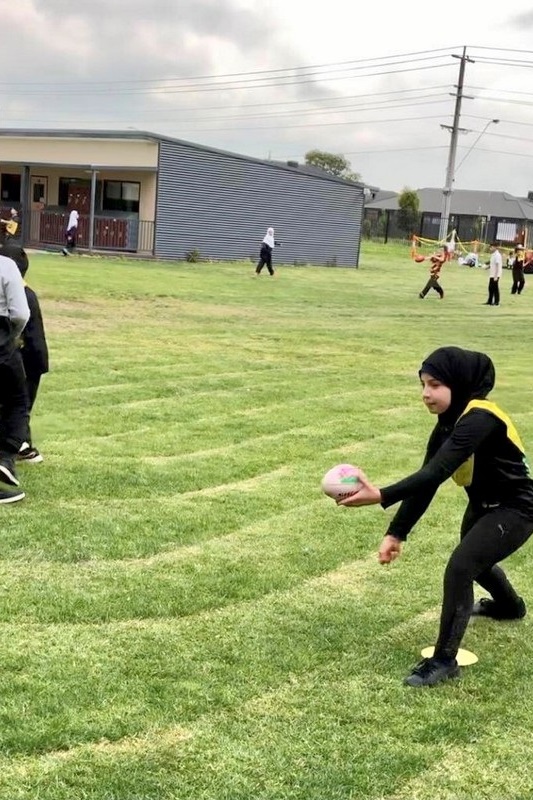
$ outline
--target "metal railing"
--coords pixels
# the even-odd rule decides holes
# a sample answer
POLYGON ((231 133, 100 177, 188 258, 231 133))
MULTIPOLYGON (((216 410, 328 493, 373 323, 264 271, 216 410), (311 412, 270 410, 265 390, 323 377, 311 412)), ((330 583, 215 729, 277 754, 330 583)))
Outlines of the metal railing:
MULTIPOLYGON (((98 250, 108 250, 124 252, 153 253, 154 244, 155 222, 128 217, 95 216, 94 220, 93 241, 89 243, 89 215, 80 215, 78 225, 77 245, 82 248, 98 250)), ((64 245, 66 229, 68 218, 68 212, 45 210, 31 210, 28 235, 32 245, 64 245)))

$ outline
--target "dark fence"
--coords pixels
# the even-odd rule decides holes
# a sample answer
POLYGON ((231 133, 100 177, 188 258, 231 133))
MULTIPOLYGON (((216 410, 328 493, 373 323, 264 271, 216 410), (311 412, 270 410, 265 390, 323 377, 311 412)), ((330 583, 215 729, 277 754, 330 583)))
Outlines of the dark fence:
MULTIPOLYGON (((154 222, 132 218, 120 218, 96 216, 94 220, 94 226, 92 248, 98 250, 110 250, 128 252, 142 252, 153 253, 154 239, 154 222)), ((66 228, 68 221, 68 213, 44 210, 31 212, 29 236, 31 245, 48 244, 64 245, 66 228)), ((90 220, 88 216, 79 216, 77 243, 79 247, 91 249, 89 241, 90 231, 90 220)))

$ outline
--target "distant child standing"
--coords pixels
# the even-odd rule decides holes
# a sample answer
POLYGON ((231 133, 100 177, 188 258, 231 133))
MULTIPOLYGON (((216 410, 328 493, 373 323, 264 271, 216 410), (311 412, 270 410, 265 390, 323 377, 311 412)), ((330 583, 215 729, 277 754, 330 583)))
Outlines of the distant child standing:
POLYGON ((274 228, 269 227, 263 240, 261 245, 259 262, 258 263, 255 271, 258 276, 261 272, 262 268, 266 265, 269 273, 272 277, 274 274, 274 270, 272 264, 272 254, 275 246, 281 246, 281 243, 275 240, 274 235, 274 228))
MULTIPOLYGON (((25 282, 24 289, 30 312, 30 317, 21 335, 21 353, 26 379, 26 384, 28 400, 28 423, 24 441, 17 456, 17 460, 33 463, 39 463, 43 461, 43 457, 33 445, 29 421, 29 416, 34 405, 37 395, 42 375, 49 371, 49 363, 48 350, 40 305, 37 294, 25 282)), ((22 247, 13 245, 7 245, 0 249, 0 253, 12 259, 16 264, 23 278, 26 274, 29 267, 29 261, 26 253, 22 247)))
POLYGON ((69 256, 75 248, 76 246, 77 235, 79 219, 79 212, 75 209, 70 212, 65 234, 66 240, 66 245, 62 250, 63 256, 69 256))
POLYGON ((524 273, 524 263, 525 255, 524 246, 521 244, 516 245, 513 258, 512 269, 513 282, 511 290, 511 294, 516 294, 520 295, 522 292, 525 284, 524 273))
POLYGON ((436 253, 430 257, 431 266, 430 269, 430 275, 428 281, 423 289, 419 294, 420 299, 424 299, 430 289, 434 289, 439 294, 439 298, 442 300, 444 296, 444 292, 439 283, 440 273, 443 265, 448 257, 448 250, 446 245, 444 245, 440 253, 436 253))
POLYGON ((503 259, 496 243, 493 243, 490 248, 491 256, 489 266, 489 273, 488 296, 487 305, 500 305, 500 300, 499 281, 502 274, 503 266, 503 259))

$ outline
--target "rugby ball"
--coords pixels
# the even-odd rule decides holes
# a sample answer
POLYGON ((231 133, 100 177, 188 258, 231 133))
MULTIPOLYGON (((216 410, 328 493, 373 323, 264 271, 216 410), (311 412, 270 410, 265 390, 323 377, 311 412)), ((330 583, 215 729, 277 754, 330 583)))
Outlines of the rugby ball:
POLYGON ((323 477, 321 485, 322 491, 328 496, 337 501, 341 500, 354 494, 362 487, 357 476, 357 470, 353 465, 347 464, 339 464, 330 469, 323 477))

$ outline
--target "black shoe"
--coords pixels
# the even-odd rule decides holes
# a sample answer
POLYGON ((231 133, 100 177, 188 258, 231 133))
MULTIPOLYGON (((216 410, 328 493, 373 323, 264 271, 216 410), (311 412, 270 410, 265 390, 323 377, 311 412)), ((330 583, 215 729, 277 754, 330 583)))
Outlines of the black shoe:
POLYGON ((418 294, 420 295, 418 295, 420 299, 424 299, 425 295, 421 293, 418 294))
POLYGON ((6 483, 10 485, 18 487, 20 485, 15 473, 13 457, 3 454, 0 458, 0 482, 6 483))
POLYGON ((4 504, 13 503, 18 501, 24 499, 25 494, 22 490, 10 492, 11 491, 0 491, 0 504, 4 504))
POLYGON ((404 684, 413 687, 433 686, 446 680, 456 678, 460 676, 460 669, 455 659, 450 663, 444 663, 432 657, 430 658, 425 658, 414 667, 411 674, 404 679, 404 684))
POLYGON ((30 445, 26 444, 26 446, 21 448, 18 453, 16 457, 17 460, 29 463, 40 463, 43 461, 43 457, 38 450, 30 445))
POLYGON ((527 612, 526 606, 524 600, 520 597, 518 604, 514 607, 503 606, 490 598, 483 598, 474 604, 471 614, 473 616, 482 616, 491 618, 497 620, 515 620, 524 618, 527 612))

